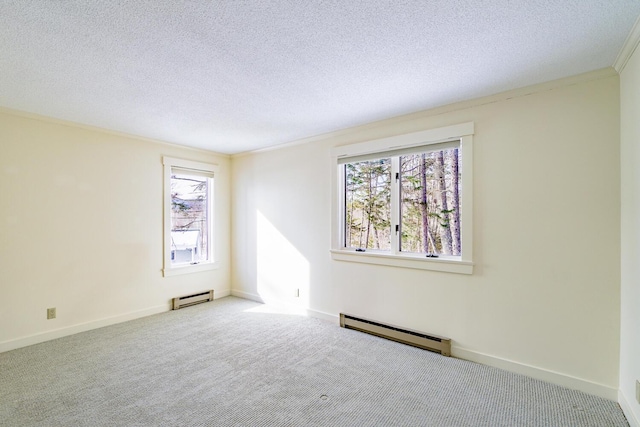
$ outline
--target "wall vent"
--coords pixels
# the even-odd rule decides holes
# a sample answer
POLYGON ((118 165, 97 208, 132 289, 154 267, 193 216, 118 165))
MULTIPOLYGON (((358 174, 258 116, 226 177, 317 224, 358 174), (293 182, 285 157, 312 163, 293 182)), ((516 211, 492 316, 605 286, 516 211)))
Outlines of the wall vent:
POLYGON ((203 292, 191 295, 173 298, 172 301, 172 309, 175 310, 189 306, 214 300, 214 290, 209 291, 203 292))
POLYGON ((340 314, 340 326, 345 328, 352 329, 367 333, 420 348, 439 353, 445 356, 450 356, 451 352, 451 340, 440 336, 430 335, 404 328, 397 327, 341 313, 340 314))

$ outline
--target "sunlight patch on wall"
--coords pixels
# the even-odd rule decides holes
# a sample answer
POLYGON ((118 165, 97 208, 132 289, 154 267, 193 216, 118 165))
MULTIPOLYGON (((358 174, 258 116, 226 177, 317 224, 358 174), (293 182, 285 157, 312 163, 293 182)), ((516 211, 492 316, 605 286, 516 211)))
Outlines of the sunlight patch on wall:
POLYGON ((310 265, 308 261, 295 247, 259 210, 257 216, 257 292, 266 303, 285 303, 308 308, 310 273, 310 265))

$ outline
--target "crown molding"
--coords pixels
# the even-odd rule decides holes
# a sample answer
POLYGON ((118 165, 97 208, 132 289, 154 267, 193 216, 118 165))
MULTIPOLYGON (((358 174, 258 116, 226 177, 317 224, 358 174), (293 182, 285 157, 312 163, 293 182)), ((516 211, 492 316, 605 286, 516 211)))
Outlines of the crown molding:
POLYGON ((167 146, 192 151, 198 152, 223 158, 230 158, 229 154, 217 152, 201 148, 188 146, 166 141, 151 138, 110 129, 57 118, 1 106, 0 107, 0 114, 2 114, 45 122, 95 132, 143 142, 167 146))
MULTIPOLYGON (((618 76, 613 66, 597 70, 510 90, 494 94, 448 104, 398 116, 391 117, 361 125, 342 129, 318 135, 248 151, 231 154, 231 159, 236 159, 253 155, 331 139, 344 137, 364 131, 390 128, 402 122, 419 120, 424 118, 480 106, 558 89, 574 85, 618 76)), ((351 141, 355 143, 364 141, 351 141)), ((392 136, 395 134, 385 135, 392 136)))
POLYGON ((614 69, 619 73, 621 73, 625 67, 627 63, 633 54, 640 43, 640 17, 638 17, 631 31, 627 37, 613 65, 614 69))

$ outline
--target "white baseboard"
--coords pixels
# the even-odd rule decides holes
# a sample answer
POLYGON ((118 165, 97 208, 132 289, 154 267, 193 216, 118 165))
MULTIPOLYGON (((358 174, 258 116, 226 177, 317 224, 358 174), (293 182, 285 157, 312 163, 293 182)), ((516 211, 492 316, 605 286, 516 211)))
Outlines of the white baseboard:
POLYGON ((215 291, 214 292, 214 300, 217 299, 229 296, 231 295, 231 290, 229 289, 225 289, 227 290, 215 291))
POLYGON ((466 349, 460 347, 452 346, 452 356, 458 358, 495 367, 541 380, 565 387, 577 390, 607 399, 616 401, 618 397, 618 390, 612 387, 556 372, 510 360, 466 349))
MULTIPOLYGON (((307 316, 316 318, 339 324, 339 316, 324 312, 307 308, 303 310, 306 312, 307 316)), ((231 290, 231 295, 241 298, 250 300, 255 301, 261 303, 268 303, 260 295, 237 290, 231 290)), ((278 302, 281 304, 288 304, 285 302, 278 302)))
POLYGON ((307 309, 307 312, 310 317, 312 317, 338 324, 339 326, 340 322, 340 317, 337 315, 335 315, 328 313, 316 310, 311 309, 307 309))
MULTIPOLYGON (((94 329, 128 321, 172 310, 170 304, 153 307, 119 315, 53 330, 13 340, 5 341, 0 343, 0 353, 59 338, 94 329)), ((227 289, 214 292, 214 299, 222 298, 231 295, 231 290, 227 289)))
POLYGON ((5 341, 0 343, 0 353, 28 346, 94 329, 112 325, 168 311, 170 310, 170 305, 166 304, 111 317, 88 322, 36 334, 13 340, 5 341))
POLYGON ((233 289, 231 291, 231 295, 234 296, 245 299, 250 300, 261 303, 265 303, 265 301, 257 294, 250 293, 233 289))
POLYGON ((629 403, 629 401, 621 390, 619 390, 618 395, 618 402, 622 409, 625 416, 630 426, 631 427, 640 427, 640 421, 633 412, 629 403))
MULTIPOLYGON (((614 401, 619 401, 618 389, 605 385, 553 371, 494 356, 470 350, 460 347, 452 346, 452 356, 462 359, 495 367, 534 378, 565 387, 577 390, 614 401)), ((339 324, 339 316, 332 314, 312 309, 306 309, 307 315, 313 317, 339 324)), ((265 302, 260 295, 237 290, 231 290, 231 295, 261 303, 265 302)), ((636 420, 636 424, 631 427, 640 427, 636 420)), ((625 413, 629 412, 633 416, 628 408, 625 413)))

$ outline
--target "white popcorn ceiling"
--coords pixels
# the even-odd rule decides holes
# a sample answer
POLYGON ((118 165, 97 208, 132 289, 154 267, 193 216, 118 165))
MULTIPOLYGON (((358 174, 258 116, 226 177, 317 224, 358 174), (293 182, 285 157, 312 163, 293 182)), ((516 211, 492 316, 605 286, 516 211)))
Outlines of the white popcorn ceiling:
POLYGON ((271 1, 103 0, 0 0, 0 106, 174 143, 226 153, 235 153, 287 142, 387 118, 611 66, 640 13, 640 0, 275 0, 271 1))

